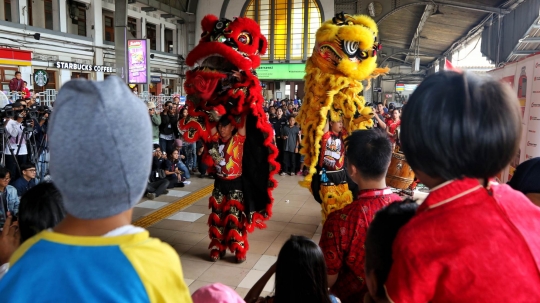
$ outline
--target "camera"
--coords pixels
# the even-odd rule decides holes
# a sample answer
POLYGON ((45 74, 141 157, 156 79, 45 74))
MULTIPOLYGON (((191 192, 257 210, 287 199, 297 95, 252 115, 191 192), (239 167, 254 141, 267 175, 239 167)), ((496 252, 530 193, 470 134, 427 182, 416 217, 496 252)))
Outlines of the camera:
POLYGON ((37 119, 39 114, 38 111, 38 107, 36 105, 32 105, 26 109, 27 113, 26 117, 28 118, 26 119, 37 119))
POLYGON ((15 115, 12 104, 9 104, 4 107, 5 108, 0 109, 0 118, 11 118, 15 115))

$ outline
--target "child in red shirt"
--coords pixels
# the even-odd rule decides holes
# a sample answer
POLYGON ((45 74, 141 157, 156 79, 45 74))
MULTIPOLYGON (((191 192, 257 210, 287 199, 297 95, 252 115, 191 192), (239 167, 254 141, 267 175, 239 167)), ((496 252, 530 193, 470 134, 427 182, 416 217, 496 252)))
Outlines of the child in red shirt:
POLYGON ((540 297, 540 210, 521 193, 490 179, 505 168, 518 151, 518 145, 521 135, 521 115, 515 95, 510 89, 503 84, 488 78, 479 78, 473 75, 446 71, 438 73, 424 80, 411 97, 403 112, 401 127, 402 149, 410 165, 421 182, 432 190, 413 218, 399 232, 393 246, 393 264, 385 286, 390 302, 418 303, 433 302, 538 302, 540 297))

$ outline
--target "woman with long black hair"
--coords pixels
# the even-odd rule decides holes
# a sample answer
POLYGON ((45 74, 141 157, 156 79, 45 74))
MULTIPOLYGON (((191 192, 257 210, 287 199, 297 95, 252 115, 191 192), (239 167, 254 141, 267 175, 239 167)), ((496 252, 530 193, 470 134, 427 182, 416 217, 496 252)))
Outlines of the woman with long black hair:
POLYGON ((295 303, 299 302, 322 303, 334 303, 341 302, 337 298, 329 294, 328 287, 326 266, 323 254, 318 245, 311 240, 303 236, 293 236, 282 246, 277 261, 263 276, 253 287, 246 296, 244 300, 248 303, 295 303), (276 274, 275 279, 275 295, 264 298, 259 296, 267 282, 274 273, 276 274))

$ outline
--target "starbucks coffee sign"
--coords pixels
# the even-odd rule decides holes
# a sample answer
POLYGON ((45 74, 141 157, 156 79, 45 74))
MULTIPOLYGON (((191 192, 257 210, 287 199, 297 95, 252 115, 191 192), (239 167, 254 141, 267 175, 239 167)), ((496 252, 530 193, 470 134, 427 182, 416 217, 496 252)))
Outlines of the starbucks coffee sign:
POLYGON ((49 77, 46 71, 42 70, 35 70, 34 73, 34 84, 39 87, 41 87, 46 86, 49 80, 49 77))
POLYGON ((96 65, 85 64, 66 62, 56 62, 56 68, 63 69, 67 69, 81 71, 89 71, 98 72, 113 73, 113 67, 96 65))

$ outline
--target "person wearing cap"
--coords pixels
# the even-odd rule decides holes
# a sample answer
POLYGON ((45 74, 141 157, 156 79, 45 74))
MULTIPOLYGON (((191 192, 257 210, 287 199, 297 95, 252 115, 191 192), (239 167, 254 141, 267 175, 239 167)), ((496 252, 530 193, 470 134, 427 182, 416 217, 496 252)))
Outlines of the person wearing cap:
POLYGON ((55 113, 51 118, 49 131, 50 141, 50 174, 62 196, 66 216, 55 228, 46 230, 27 240, 10 258, 10 269, 0 283, 0 297, 2 302, 192 302, 188 289, 184 281, 179 257, 173 248, 157 239, 149 237, 149 232, 142 228, 131 225, 133 208, 140 200, 145 190, 151 167, 152 134, 151 123, 147 116, 148 108, 134 96, 120 78, 112 76, 101 82, 82 80, 72 80, 63 85, 56 99, 55 113))
POLYGON ((156 113, 156 107, 154 102, 151 101, 147 103, 147 105, 151 119, 152 127, 152 135, 153 133, 152 139, 152 143, 157 144, 159 144, 159 127, 161 123, 161 117, 160 115, 156 113))
POLYGON ((535 205, 540 206, 540 157, 536 157, 528 160, 518 165, 511 180, 508 183, 512 188, 525 194, 535 205))

